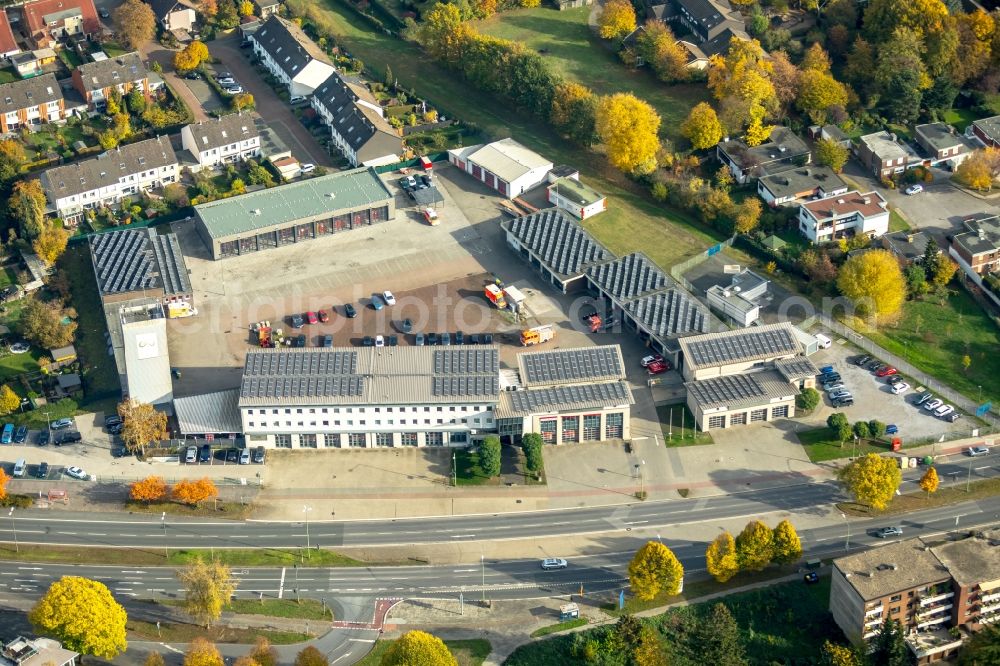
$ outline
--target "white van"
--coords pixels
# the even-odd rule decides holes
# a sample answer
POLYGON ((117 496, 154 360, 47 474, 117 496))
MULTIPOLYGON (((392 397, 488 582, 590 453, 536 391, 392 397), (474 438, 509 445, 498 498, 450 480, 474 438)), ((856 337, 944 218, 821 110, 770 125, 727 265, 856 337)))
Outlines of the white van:
POLYGON ((23 458, 17 460, 14 466, 13 471, 13 478, 24 478, 26 471, 26 460, 23 458))
POLYGON ((820 348, 825 349, 830 348, 832 344, 832 340, 828 337, 823 334, 816 334, 815 338, 820 348))

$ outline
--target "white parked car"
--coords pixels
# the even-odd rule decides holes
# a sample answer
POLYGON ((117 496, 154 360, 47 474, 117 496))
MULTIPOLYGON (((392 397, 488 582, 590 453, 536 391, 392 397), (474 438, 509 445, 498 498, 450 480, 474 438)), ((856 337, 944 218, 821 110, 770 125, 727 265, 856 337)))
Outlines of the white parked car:
POLYGON ((913 184, 905 189, 904 191, 906 195, 914 195, 923 192, 924 190, 923 186, 919 184, 913 184))
POLYGON ((934 411, 935 416, 944 418, 955 411, 955 409, 953 406, 945 404, 934 411))
POLYGON ((897 383, 891 387, 892 392, 897 395, 904 393, 911 388, 907 382, 901 382, 897 383))
POLYGON ((378 334, 375 338, 375 347, 384 347, 385 345, 385 341, 384 336, 378 334))
POLYGON ((924 403, 923 408, 928 411, 932 412, 936 410, 944 404, 942 400, 938 399, 934 399, 924 403))
POLYGON ((243 93, 243 88, 238 85, 232 85, 224 88, 225 92, 231 95, 235 95, 243 93))
POLYGON ((396 304, 396 300, 394 296, 391 291, 387 290, 383 292, 383 298, 386 304, 390 306, 394 306, 396 304))
POLYGON ((547 558, 541 561, 541 568, 545 570, 563 569, 568 566, 567 560, 559 558, 547 558))
POLYGON ((73 478, 80 480, 88 480, 89 476, 81 467, 71 466, 65 469, 65 473, 73 478))
POLYGON ((301 163, 300 166, 300 171, 303 173, 308 173, 313 171, 316 169, 316 165, 312 163, 301 163))
POLYGON ((17 342, 9 347, 9 351, 13 354, 20 354, 27 353, 30 349, 30 344, 26 342, 17 342))

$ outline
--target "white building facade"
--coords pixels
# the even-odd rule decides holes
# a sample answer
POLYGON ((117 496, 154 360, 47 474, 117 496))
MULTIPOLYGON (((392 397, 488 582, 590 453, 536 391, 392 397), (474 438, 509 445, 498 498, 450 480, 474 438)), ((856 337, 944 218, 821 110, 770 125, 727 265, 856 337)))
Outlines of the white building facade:
POLYGON ((216 119, 184 126, 181 131, 182 147, 193 155, 199 165, 193 171, 249 160, 261 156, 261 143, 260 136, 251 116, 242 114, 230 114, 216 119))
POLYGON ((886 200, 877 192, 861 193, 855 190, 844 194, 801 204, 799 211, 799 224, 800 232, 813 243, 822 243, 856 235, 865 235, 869 237, 878 237, 888 232, 889 220, 889 212, 886 200))
POLYGON ((248 37, 255 54, 270 73, 281 81, 288 89, 291 96, 306 96, 311 94, 335 71, 332 63, 323 51, 295 24, 285 20, 276 15, 271 15, 260 28, 248 37))
POLYGON ((488 143, 448 151, 449 161, 460 169, 505 196, 513 198, 545 181, 547 175, 553 168, 553 163, 510 138, 488 143))

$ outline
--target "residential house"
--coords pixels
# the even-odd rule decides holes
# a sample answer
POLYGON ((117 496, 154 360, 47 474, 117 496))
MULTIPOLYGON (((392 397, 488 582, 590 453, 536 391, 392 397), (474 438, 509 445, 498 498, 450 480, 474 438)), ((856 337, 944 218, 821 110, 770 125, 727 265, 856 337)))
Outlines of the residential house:
POLYGON ((869 172, 879 178, 890 178, 893 174, 902 173, 906 168, 920 163, 920 159, 897 141, 896 135, 883 130, 869 135, 862 136, 854 147, 855 154, 869 172))
POLYGON ((44 66, 54 62, 58 56, 52 48, 43 48, 10 56, 9 60, 14 66, 19 76, 23 79, 29 78, 40 75, 44 72, 44 66))
POLYGON ((997 215, 981 214, 962 221, 965 231, 952 236, 949 254, 968 272, 980 276, 987 275, 1000 269, 1000 219, 997 215))
POLYGON ((845 194, 803 203, 799 210, 799 228, 801 233, 814 243, 823 243, 860 234, 877 238, 888 231, 889 213, 886 200, 877 192, 860 193, 856 191, 850 191, 845 194))
POLYGON ((65 102, 63 94, 57 82, 54 74, 45 74, 37 77, 13 82, 0 85, 0 133, 7 134, 14 133, 25 127, 33 129, 42 124, 51 122, 58 123, 66 120, 65 102))
POLYGON ((448 150, 449 161, 463 171, 470 174, 491 188, 510 198, 514 198, 544 181, 553 167, 553 163, 510 138, 506 138, 495 142, 448 150))
POLYGON ((719 54, 723 55, 728 52, 729 44, 732 39, 750 39, 745 30, 745 23, 740 13, 732 8, 728 0, 672 0, 674 8, 672 14, 691 34, 693 44, 697 46, 698 50, 708 56, 719 54))
POLYGON ((935 241, 925 231, 898 231, 884 234, 880 239, 883 247, 893 253, 902 263, 907 265, 922 260, 929 244, 938 252, 935 241))
POLYGON ((811 163, 811 153, 805 142, 789 129, 781 126, 773 128, 768 141, 758 146, 750 147, 742 140, 731 140, 727 137, 717 145, 717 157, 721 162, 729 167, 735 180, 741 184, 760 177, 779 173, 811 163))
MULTIPOLYGON (((709 66, 709 57, 695 42, 688 40, 677 40, 677 43, 686 51, 686 65, 689 69, 704 70, 709 66)), ((645 25, 639 25, 630 33, 622 39, 622 47, 634 49, 638 39, 645 31, 645 25)), ((643 58, 636 53, 636 66, 640 67, 647 64, 643 58)), ((653 12, 649 13, 657 20, 667 22, 661 11, 658 16, 653 12)), ((656 5, 652 10, 665 9, 668 5, 656 5)), ((677 19, 676 15, 672 18, 677 19)))
POLYGON ((62 39, 73 36, 88 37, 99 33, 102 28, 93 0, 34 0, 21 6, 29 42, 34 49, 49 48, 60 48, 62 39))
POLYGON ((914 129, 914 134, 917 142, 925 152, 930 166, 943 166, 952 171, 967 158, 975 148, 973 142, 960 134, 950 125, 940 122, 917 125, 914 129))
POLYGON ((878 628, 889 618, 899 622, 914 663, 921 665, 954 658, 967 636, 1000 619, 1000 531, 995 529, 934 546, 919 538, 900 541, 869 549, 834 560, 830 598, 830 613, 849 640, 860 647, 876 636, 878 628))
POLYGON ((845 148, 851 148, 851 143, 849 137, 836 125, 829 124, 821 126, 812 126, 809 128, 810 136, 815 140, 824 140, 831 141, 845 148))
POLYGON ((593 5, 593 0, 556 0, 557 7, 560 11, 568 9, 593 5))
POLYGON ((326 53, 307 36, 299 26, 276 15, 271 15, 262 26, 248 37, 254 52, 268 71, 286 85, 291 96, 306 96, 311 94, 327 80, 334 72, 334 68, 326 53))
POLYGON ((266 19, 273 15, 278 13, 280 5, 279 0, 252 0, 255 7, 255 13, 262 19, 266 19))
POLYGON ((798 204, 807 199, 822 198, 846 193, 849 188, 843 180, 827 166, 810 165, 783 171, 774 175, 762 176, 758 181, 757 194, 771 207, 789 204, 798 204))
POLYGON ((76 666, 77 660, 80 654, 64 648, 57 640, 46 638, 37 638, 33 639, 18 637, 13 640, 4 643, 0 652, 0 666, 76 666))
MULTIPOLYGON (((133 52, 110 58, 81 65, 72 71, 73 86, 81 93, 90 109, 103 110, 112 90, 117 90, 123 97, 136 88, 148 96, 157 86, 137 52, 133 52)), ((162 85, 162 79, 156 80, 162 85)))
POLYGON ((403 152, 403 143, 399 131, 391 126, 383 115, 383 109, 367 88, 360 84, 349 81, 334 71, 314 93, 310 100, 312 106, 330 129, 334 144, 344 155, 353 166, 378 166, 400 162, 403 152))
POLYGON ((197 17, 195 5, 187 0, 146 0, 152 9, 158 21, 165 31, 169 32, 180 31, 190 32, 196 27, 197 17))
POLYGON ((21 49, 18 45, 13 33, 9 19, 5 11, 0 11, 0 58, 7 57, 20 53, 21 49))
POLYGON ((114 207, 125 197, 135 197, 146 191, 163 187, 178 180, 179 164, 168 138, 161 136, 109 150, 94 158, 62 166, 50 168, 41 174, 40 181, 52 208, 58 217, 77 221, 87 210, 105 206, 114 207))
POLYGON ((237 113, 184 126, 181 131, 182 147, 192 154, 198 165, 190 169, 196 172, 206 168, 213 168, 221 165, 240 162, 261 156, 261 140, 252 115, 237 113))
POLYGON ((1000 148, 1000 115, 973 121, 967 128, 965 133, 967 137, 976 139, 987 147, 1000 148))

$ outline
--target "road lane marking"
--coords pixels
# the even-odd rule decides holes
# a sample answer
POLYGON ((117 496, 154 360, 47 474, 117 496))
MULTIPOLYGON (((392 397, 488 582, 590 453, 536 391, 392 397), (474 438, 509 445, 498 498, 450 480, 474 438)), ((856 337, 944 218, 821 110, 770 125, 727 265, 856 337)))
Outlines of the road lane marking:
POLYGON ((473 538, 477 535, 473 534, 463 534, 459 535, 451 535, 451 538, 473 538))
POLYGON ((279 584, 278 599, 281 599, 283 594, 283 590, 286 568, 282 566, 281 574, 281 578, 279 584))
POLYGON ((18 569, 20 570, 41 571, 43 567, 23 567, 19 566, 18 569))
POLYGON ((348 641, 351 642, 369 643, 374 643, 376 639, 349 638, 348 641))
POLYGON ((329 663, 334 664, 342 659, 346 658, 350 656, 351 656, 352 652, 348 652, 334 659, 329 663))
POLYGON ((453 570, 455 574, 456 573, 476 572, 479 570, 475 569, 460 569, 458 570, 453 570))

